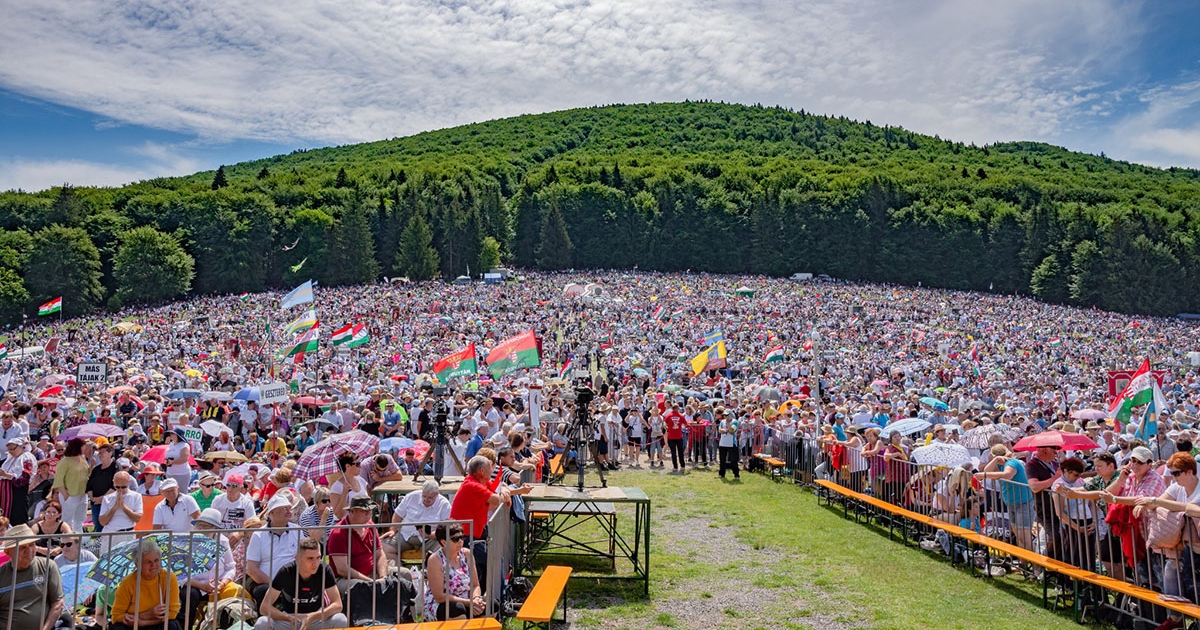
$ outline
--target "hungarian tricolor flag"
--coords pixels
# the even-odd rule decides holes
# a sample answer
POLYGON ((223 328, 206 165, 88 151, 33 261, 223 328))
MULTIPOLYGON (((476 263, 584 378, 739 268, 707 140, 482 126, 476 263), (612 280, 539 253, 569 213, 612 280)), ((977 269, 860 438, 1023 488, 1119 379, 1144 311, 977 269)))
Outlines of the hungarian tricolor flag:
POLYGON ((654 320, 660 320, 666 308, 661 304, 659 304, 656 309, 652 312, 651 319, 654 320))
POLYGON ((1061 346, 1062 342, 1061 338, 1057 337, 1055 337, 1049 341, 1049 345, 1053 347, 1056 347, 1061 346))
POLYGON ((39 316, 52 314, 54 313, 61 312, 62 306, 62 298, 61 296, 39 306, 38 313, 39 316))
POLYGON ((485 360, 489 370, 494 378, 514 372, 518 369, 536 367, 540 365, 541 360, 538 348, 538 344, 534 331, 530 330, 506 340, 489 352, 485 360))
POLYGON ((476 348, 474 342, 450 355, 439 360, 433 365, 433 371, 439 382, 445 384, 454 378, 461 377, 470 378, 478 373, 476 348))
POLYGON ((331 340, 334 346, 345 345, 350 348, 365 344, 369 341, 369 336, 363 323, 347 325, 333 332, 331 336, 331 340))
POLYGON ((784 360, 784 348, 781 344, 768 350, 764 358, 764 362, 768 363, 775 362, 779 362, 784 360))
POLYGON ((1159 387, 1158 383, 1147 359, 1135 373, 1133 377, 1122 391, 1111 403, 1108 410, 1108 416, 1116 419, 1119 424, 1123 426, 1130 419, 1132 408, 1153 403, 1156 410, 1161 413, 1166 409, 1166 400, 1159 387))
POLYGON ((292 363, 299 363, 303 361, 304 355, 314 352, 319 348, 319 324, 311 328, 301 336, 297 338, 296 343, 283 349, 278 353, 283 362, 288 362, 290 358, 292 363))
POLYGON ((8 355, 8 351, 5 343, 0 343, 0 360, 6 359, 8 355))
POLYGON ((566 379, 570 373, 572 369, 573 357, 568 357, 566 361, 560 369, 559 374, 559 379, 566 379))

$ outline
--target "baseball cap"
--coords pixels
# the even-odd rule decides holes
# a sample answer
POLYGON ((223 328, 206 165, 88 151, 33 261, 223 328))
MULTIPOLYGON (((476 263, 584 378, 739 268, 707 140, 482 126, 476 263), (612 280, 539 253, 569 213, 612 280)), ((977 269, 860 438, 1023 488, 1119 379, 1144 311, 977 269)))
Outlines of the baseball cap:
POLYGON ((27 444, 27 440, 22 437, 15 437, 8 440, 7 445, 10 446, 23 447, 27 444))
POLYGON ((222 514, 217 508, 206 508, 201 512, 200 516, 192 521, 193 525, 203 522, 217 528, 222 528, 222 514))
POLYGON ((174 488, 178 489, 179 485, 177 481, 173 478, 167 478, 160 483, 160 490, 164 491, 168 489, 174 488))
POLYGON ((1151 452, 1148 448, 1139 446, 1139 447, 1133 449, 1130 455, 1130 459, 1136 459, 1142 463, 1153 462, 1153 456, 1151 452))
POLYGON ((274 510, 281 507, 286 507, 290 509, 291 505, 290 501, 284 497, 276 496, 271 499, 268 505, 267 512, 269 513, 274 510))
POLYGON ((244 477, 239 474, 231 474, 226 478, 225 483, 229 485, 235 485, 239 486, 244 485, 244 477))

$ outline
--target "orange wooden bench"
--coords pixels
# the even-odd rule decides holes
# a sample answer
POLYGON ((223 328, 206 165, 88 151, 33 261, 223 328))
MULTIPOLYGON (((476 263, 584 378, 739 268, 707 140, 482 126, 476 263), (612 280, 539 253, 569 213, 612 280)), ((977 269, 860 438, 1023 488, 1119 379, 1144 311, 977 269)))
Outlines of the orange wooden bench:
POLYGON ((361 627, 350 627, 345 630, 502 630, 502 625, 500 621, 490 617, 480 617, 472 619, 444 621, 429 621, 416 623, 361 627))
POLYGON ((569 567, 557 566, 547 566, 539 578, 518 612, 516 619, 523 622, 525 628, 535 625, 542 625, 548 629, 554 613, 561 599, 563 605, 563 619, 566 620, 567 612, 567 605, 565 592, 568 580, 573 570, 569 567))

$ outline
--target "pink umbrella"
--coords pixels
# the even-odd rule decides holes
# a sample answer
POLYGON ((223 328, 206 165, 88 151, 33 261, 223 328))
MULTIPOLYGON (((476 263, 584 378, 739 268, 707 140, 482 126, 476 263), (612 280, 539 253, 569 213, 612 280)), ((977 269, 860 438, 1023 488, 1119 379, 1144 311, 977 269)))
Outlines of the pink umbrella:
POLYGON ((429 450, 431 446, 427 441, 421 440, 415 440, 413 449, 416 460, 421 460, 429 450))
POLYGON ((1079 450, 1086 451, 1095 449, 1099 446, 1085 435, 1058 431, 1047 431, 1031 436, 1027 436, 1018 441, 1014 447, 1014 451, 1033 451, 1041 447, 1055 447, 1065 450, 1079 450))
MULTIPOLYGON (((140 459, 145 462, 151 462, 163 465, 165 464, 166 452, 169 445, 159 445, 148 450, 140 459)), ((193 456, 189 455, 189 465, 194 466, 197 464, 193 456)))

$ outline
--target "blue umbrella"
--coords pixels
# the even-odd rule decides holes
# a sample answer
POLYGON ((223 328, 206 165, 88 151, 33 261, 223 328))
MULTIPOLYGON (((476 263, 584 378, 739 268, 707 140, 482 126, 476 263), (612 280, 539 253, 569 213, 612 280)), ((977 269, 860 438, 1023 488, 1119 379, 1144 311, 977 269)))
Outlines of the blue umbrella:
POLYGON ((887 437, 894 433, 898 433, 905 435, 921 432, 931 427, 931 423, 919 418, 909 418, 888 423, 881 431, 881 437, 887 437))
POLYGON ((248 387, 240 390, 233 395, 233 400, 256 401, 260 400, 260 391, 258 387, 248 387))
POLYGON ((920 403, 930 406, 937 410, 947 410, 950 408, 946 403, 934 398, 930 397, 924 397, 920 399, 920 403))
POLYGON ((80 564, 69 564, 61 568, 60 571, 64 600, 71 610, 82 604, 103 585, 99 582, 87 577, 87 574, 93 566, 93 561, 80 564))
POLYGON ((644 377, 649 376, 649 372, 642 368, 633 368, 633 374, 637 376, 644 377))
POLYGON ((86 577, 108 586, 115 586, 125 577, 138 569, 135 559, 141 540, 150 539, 155 541, 161 549, 164 569, 177 575, 192 575, 208 570, 216 559, 218 554, 216 541, 206 536, 198 535, 193 536, 178 534, 154 534, 143 539, 124 542, 114 547, 96 561, 86 577))
POLYGON ((165 396, 166 398, 173 399, 198 398, 204 393, 199 390, 191 389, 178 389, 168 392, 165 396))
POLYGON ((415 441, 409 438, 403 437, 386 438, 380 442, 379 448, 380 452, 398 452, 404 449, 416 447, 415 441))

